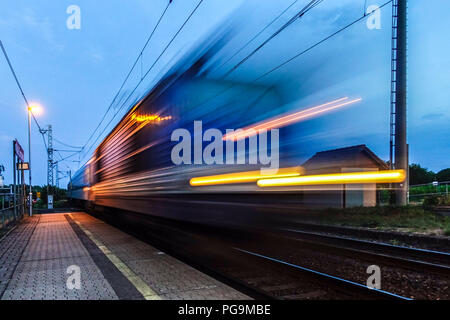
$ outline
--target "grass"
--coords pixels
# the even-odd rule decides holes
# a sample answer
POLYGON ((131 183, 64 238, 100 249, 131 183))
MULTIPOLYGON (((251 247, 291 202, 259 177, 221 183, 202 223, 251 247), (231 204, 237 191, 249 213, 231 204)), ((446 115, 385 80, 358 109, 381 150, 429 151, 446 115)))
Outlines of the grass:
POLYGON ((344 209, 331 209, 323 210, 318 213, 308 216, 309 220, 318 223, 345 226, 371 228, 381 230, 393 230, 418 233, 433 234, 441 234, 450 236, 450 217, 445 217, 434 213, 419 206, 393 207, 385 206, 387 207, 359 207, 344 209))
POLYGON ((444 194, 449 189, 446 189, 446 185, 433 186, 431 185, 427 185, 425 186, 421 186, 411 187, 410 190, 410 195, 428 194, 433 193, 440 193, 444 194))

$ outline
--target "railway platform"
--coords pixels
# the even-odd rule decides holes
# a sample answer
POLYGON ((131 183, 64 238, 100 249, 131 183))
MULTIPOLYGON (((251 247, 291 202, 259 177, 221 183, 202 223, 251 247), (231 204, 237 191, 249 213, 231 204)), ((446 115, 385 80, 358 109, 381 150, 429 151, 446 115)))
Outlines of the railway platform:
POLYGON ((151 300, 179 300, 210 299, 227 300, 250 299, 247 296, 176 259, 141 241, 85 213, 71 213, 43 214, 27 218, 0 241, 0 299, 5 300, 151 300))

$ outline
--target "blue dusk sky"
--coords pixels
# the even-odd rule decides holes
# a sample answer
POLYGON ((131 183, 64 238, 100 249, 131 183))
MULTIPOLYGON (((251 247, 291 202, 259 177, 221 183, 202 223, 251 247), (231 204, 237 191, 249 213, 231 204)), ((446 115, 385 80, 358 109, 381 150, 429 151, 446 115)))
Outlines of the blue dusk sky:
MULTIPOLYGON (((83 146, 100 121, 169 0, 57 0, 1 0, 0 5, 0 38, 6 49, 28 99, 43 106, 44 113, 37 118, 41 126, 52 125, 55 139, 70 145, 83 146), (67 29, 67 7, 77 5, 81 10, 81 29, 67 29)), ((344 96, 360 97, 364 100, 356 106, 303 123, 299 130, 299 164, 318 151, 365 143, 385 161, 389 156, 389 103, 390 67, 391 4, 381 9, 381 29, 369 30, 363 20, 263 79, 262 83, 278 83, 285 102, 307 107, 344 96)), ((450 83, 450 20, 447 16, 450 11, 450 0, 409 0, 408 67, 408 141, 410 145, 410 161, 436 171, 450 167, 449 111, 450 83)), ((229 40, 214 59, 219 66, 295 0, 204 0, 198 9, 149 75, 144 86, 137 90, 141 94, 191 47, 221 27, 228 26, 229 40)), ((232 80, 245 81, 255 78, 361 16, 365 5, 383 5, 384 0, 325 0, 300 19, 291 25, 233 73, 232 80)), ((27 110, 4 57, 0 54, 0 163, 6 167, 6 184, 12 183, 12 140, 16 138, 27 151, 27 110)), ((142 63, 144 70, 152 64, 197 4, 199 0, 174 0, 146 49, 142 63)), ((46 155, 42 138, 33 122, 32 146, 33 184, 46 185, 46 155)), ((298 0, 287 12, 222 69, 222 73, 235 64, 310 1, 298 0)), ((133 73, 122 94, 135 86, 141 69, 133 73)), ((60 165, 60 171, 77 170, 79 163, 67 161, 60 165)), ((90 154, 70 158, 85 163, 90 154)), ((68 148, 55 140, 55 147, 63 151, 68 148)), ((110 127, 119 120, 123 112, 119 112, 110 127)), ((211 77, 221 75, 218 69, 211 77)), ((65 187, 67 178, 59 182, 65 187)))

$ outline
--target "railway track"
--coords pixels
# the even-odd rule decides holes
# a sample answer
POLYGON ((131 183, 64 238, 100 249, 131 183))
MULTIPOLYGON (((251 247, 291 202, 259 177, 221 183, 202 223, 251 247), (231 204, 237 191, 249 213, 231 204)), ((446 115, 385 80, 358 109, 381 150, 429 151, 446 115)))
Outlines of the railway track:
POLYGON ((429 273, 433 273, 446 276, 450 276, 450 254, 445 252, 407 247, 377 242, 334 235, 329 235, 320 233, 289 229, 282 229, 285 233, 282 235, 312 248, 324 251, 351 257, 356 257, 368 260, 378 261, 382 263, 397 267, 429 273))
MULTIPOLYGON (((300 273, 308 277, 312 278, 321 283, 329 288, 348 295, 350 297, 355 297, 362 299, 372 299, 395 300, 411 300, 410 298, 404 297, 387 291, 376 289, 351 281, 335 276, 307 268, 272 257, 249 251, 238 248, 233 248, 240 252, 257 258, 269 264, 273 264, 277 267, 281 267, 292 273, 300 273)), ((288 299, 297 297, 290 295, 283 295, 278 298, 284 298, 288 299)), ((307 298, 307 294, 302 297, 307 298)))
MULTIPOLYGON (((177 258, 252 297, 258 299, 368 299, 409 300, 405 297, 386 291, 369 288, 362 284, 306 267, 235 246, 250 236, 241 234, 230 234, 230 230, 213 230, 198 225, 192 226, 175 222, 163 223, 146 221, 145 225, 141 224, 140 230, 133 228, 125 228, 126 231, 146 241, 177 258), (231 236, 236 241, 232 243, 223 239, 231 236)), ((109 221, 123 229, 125 224, 115 221, 109 221)))
POLYGON ((326 225, 315 223, 311 223, 296 221, 295 222, 283 223, 279 226, 281 227, 317 233, 324 235, 336 235, 349 238, 358 239, 363 239, 379 243, 384 243, 388 244, 393 241, 398 244, 405 247, 420 248, 432 251, 442 251, 444 250, 450 252, 450 238, 422 235, 413 235, 406 233, 397 232, 393 231, 375 230, 360 228, 331 225, 326 225))

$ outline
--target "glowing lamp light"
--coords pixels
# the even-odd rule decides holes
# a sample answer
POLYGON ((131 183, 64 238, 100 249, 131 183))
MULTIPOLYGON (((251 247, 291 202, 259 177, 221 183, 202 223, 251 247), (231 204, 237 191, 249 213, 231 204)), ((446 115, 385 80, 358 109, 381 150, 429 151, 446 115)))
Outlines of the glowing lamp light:
POLYGON ((257 185, 260 187, 274 187, 291 186, 314 185, 352 184, 379 183, 402 183, 406 178, 405 170, 389 170, 385 171, 360 172, 352 173, 346 173, 302 176, 285 178, 265 179, 257 180, 257 185))
POLYGON ((43 113, 43 109, 40 105, 36 104, 31 104, 28 109, 33 115, 41 115, 43 113))
POLYGON ((220 185, 227 184, 248 183, 255 182, 261 179, 273 178, 290 177, 300 176, 303 172, 303 168, 299 167, 294 167, 292 168, 287 168, 279 169, 277 174, 271 175, 263 175, 260 170, 256 171, 242 172, 232 173, 219 175, 200 177, 192 178, 190 181, 190 186, 197 186, 220 185))

